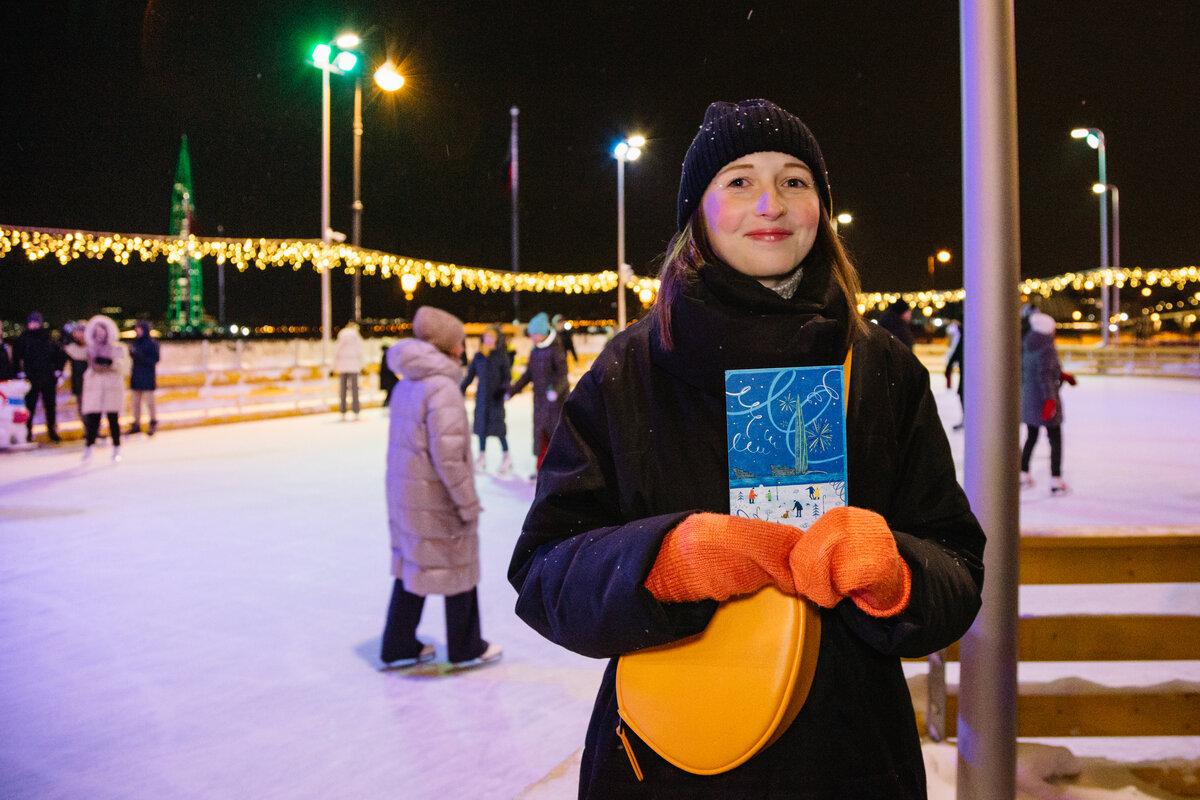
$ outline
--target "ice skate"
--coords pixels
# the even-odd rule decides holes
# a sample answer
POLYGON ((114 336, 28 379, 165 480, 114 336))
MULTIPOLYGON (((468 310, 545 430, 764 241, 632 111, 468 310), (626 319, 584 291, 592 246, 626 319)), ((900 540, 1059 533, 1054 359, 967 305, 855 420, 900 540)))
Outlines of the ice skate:
POLYGON ((114 447, 111 454, 111 459, 112 463, 119 463, 122 459, 120 447, 114 447))
POLYGON ((486 472, 486 454, 481 451, 476 458, 474 464, 474 468, 476 472, 486 472))
POLYGON ((505 452, 499 466, 499 474, 506 475, 512 470, 512 459, 510 453, 505 452))
POLYGON ((1064 496, 1070 493, 1070 489, 1061 477, 1053 477, 1051 480, 1050 490, 1051 496, 1056 497, 1064 496))
POLYGON ((494 643, 489 643, 483 654, 476 658, 460 662, 452 662, 451 668, 458 670, 471 668, 495 662, 501 658, 503 653, 502 647, 498 644, 494 643))
POLYGON ((147 436, 151 437, 155 434, 157 427, 157 422, 155 419, 151 419, 147 431, 147 436))
POLYGON ((93 454, 94 445, 86 445, 83 451, 81 462, 86 464, 91 458, 93 454))
POLYGON ((379 671, 389 671, 408 668, 433 661, 436 656, 436 646, 433 644, 424 644, 418 656, 411 658, 400 659, 386 663, 379 671))
POLYGON ((1019 481, 1021 489, 1031 488, 1036 484, 1030 473, 1022 471, 1020 475, 1019 481))
POLYGON ((141 433, 141 428, 140 423, 134 422, 127 431, 125 435, 132 435, 141 433))

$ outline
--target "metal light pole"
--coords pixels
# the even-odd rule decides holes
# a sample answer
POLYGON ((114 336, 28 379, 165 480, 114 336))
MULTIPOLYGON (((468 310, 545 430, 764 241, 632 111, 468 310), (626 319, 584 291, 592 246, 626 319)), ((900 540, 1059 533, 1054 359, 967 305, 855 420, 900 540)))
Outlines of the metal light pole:
POLYGON ((939 251, 935 254, 932 254, 927 257, 927 266, 929 277, 930 291, 936 290, 935 277, 935 271, 936 263, 948 263, 952 257, 950 252, 944 249, 939 251))
MULTIPOLYGON (((510 139, 510 181, 511 203, 511 270, 515 275, 519 270, 519 249, 518 160, 518 120, 519 108, 513 105, 510 109, 511 120, 510 139)), ((515 287, 513 293, 514 323, 520 319, 519 303, 519 291, 515 287)))
MULTIPOLYGON (((361 201, 361 142, 363 130, 361 108, 362 82, 361 72, 355 75, 355 89, 353 115, 353 162, 351 243, 356 247, 361 246, 361 220, 363 205, 361 201)), ((361 293, 360 268, 356 267, 352 275, 353 317, 356 323, 361 322, 361 293)))
MULTIPOLYGON (((1089 146, 1098 151, 1098 183, 1107 185, 1106 168, 1106 150, 1104 133, 1099 128, 1079 128, 1071 130, 1071 137, 1084 139, 1089 146)), ((1100 193, 1100 226, 1101 268, 1106 270, 1109 266, 1107 193, 1100 193)), ((1102 325, 1101 334, 1102 345, 1106 347, 1109 343, 1109 320, 1111 316, 1109 287, 1102 275, 1100 283, 1102 325)))
POLYGON ((638 159, 645 144, 645 138, 639 135, 635 135, 622 140, 613 150, 618 166, 617 182, 618 198, 618 214, 617 317, 617 331, 625 330, 626 322, 626 286, 629 269, 626 263, 625 252, 625 205, 624 178, 626 161, 633 161, 638 159))
MULTIPOLYGON (((1094 192, 1103 196, 1107 192, 1112 194, 1112 219, 1113 223, 1112 248, 1112 266, 1114 270, 1120 270, 1119 227, 1119 192, 1117 187, 1112 184, 1096 183, 1093 187, 1094 192)), ((1103 320, 1107 330, 1109 320, 1115 317, 1117 321, 1117 327, 1112 338, 1114 344, 1119 343, 1120 329, 1120 290, 1118 285, 1114 284, 1112 288, 1112 306, 1110 310, 1111 316, 1103 320)))
MULTIPOLYGON (((330 73, 344 74, 354 68, 358 59, 354 53, 346 51, 339 52, 331 62, 333 47, 328 44, 321 44, 314 47, 309 63, 322 71, 322 155, 321 178, 321 239, 325 249, 329 246, 332 236, 330 215, 330 73)), ((328 262, 323 262, 321 269, 321 317, 322 365, 327 364, 330 356, 332 319, 331 300, 331 281, 328 262)))
POLYGON ((963 484, 973 510, 987 536, 982 607, 972 627, 961 641, 961 671, 957 729, 958 742, 957 797, 963 800, 1012 800, 1016 792, 1016 733, 1018 590, 1019 586, 1018 409, 1012 401, 1020 376, 1018 313, 1020 271, 1015 40, 1013 0, 960 0, 964 281, 964 361, 971 366, 965 393, 965 440, 963 484))
MULTIPOLYGON (((330 198, 330 158, 331 140, 330 129, 331 103, 330 70, 322 69, 322 142, 321 207, 321 236, 323 246, 327 248, 331 239, 330 198)), ((322 365, 328 364, 330 355, 332 315, 331 304, 331 279, 328 262, 324 260, 320 274, 321 284, 321 341, 322 365)))

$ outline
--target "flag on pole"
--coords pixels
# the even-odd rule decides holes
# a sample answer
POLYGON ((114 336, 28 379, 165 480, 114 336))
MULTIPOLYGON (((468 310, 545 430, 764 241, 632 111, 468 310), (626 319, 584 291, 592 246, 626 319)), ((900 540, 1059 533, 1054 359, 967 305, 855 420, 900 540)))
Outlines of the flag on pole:
MULTIPOLYGON (((200 332, 203 320, 203 286, 200 260, 185 256, 179 261, 169 264, 169 297, 168 326, 174 332, 200 332)), ((186 135, 183 135, 173 185, 169 234, 186 239, 193 231, 194 209, 191 175, 191 168, 186 135)))

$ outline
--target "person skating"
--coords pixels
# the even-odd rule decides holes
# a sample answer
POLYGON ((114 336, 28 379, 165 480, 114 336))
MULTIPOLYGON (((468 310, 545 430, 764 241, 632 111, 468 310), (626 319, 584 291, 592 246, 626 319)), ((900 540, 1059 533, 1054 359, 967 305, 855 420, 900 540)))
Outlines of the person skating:
POLYGON ((1030 473, 1030 462, 1041 429, 1045 428, 1050 445, 1050 495, 1064 495, 1070 490, 1062 477, 1062 432, 1063 412, 1060 389, 1064 376, 1055 346, 1056 324, 1053 318, 1042 312, 1031 308, 1026 316, 1022 341, 1021 422, 1027 426, 1027 434, 1021 455, 1020 485, 1022 489, 1034 487, 1035 481, 1030 473))
POLYGON ((70 387, 76 403, 76 409, 79 420, 83 422, 82 402, 83 378, 88 363, 84 321, 68 322, 64 329, 71 340, 64 346, 64 351, 69 361, 71 370, 70 379, 70 387))
POLYGON ((156 371, 160 356, 159 344, 151 336, 152 325, 146 320, 139 320, 135 326, 136 336, 129 346, 132 369, 130 377, 130 387, 132 398, 133 421, 128 433, 136 434, 141 432, 141 415, 143 402, 147 409, 149 417, 147 436, 153 436, 157 429, 156 399, 155 395, 157 383, 156 371))
POLYGON ((350 321, 338 334, 333 355, 333 372, 339 376, 339 406, 342 419, 346 419, 347 409, 347 393, 351 395, 351 409, 356 419, 360 412, 359 389, 359 375, 363 368, 364 342, 356 322, 350 321))
POLYGON ((39 311, 29 313, 26 328, 14 341, 12 357, 13 365, 18 377, 28 380, 31 387, 25 398, 25 404, 29 415, 26 424, 26 441, 30 443, 33 439, 34 416, 40 399, 42 404, 47 436, 52 443, 62 441, 57 431, 56 408, 56 394, 59 380, 66 362, 66 354, 52 337, 49 329, 44 326, 44 317, 39 311))
POLYGON ((532 384, 533 398, 533 453, 536 457, 539 470, 552 434, 559 423, 559 418, 569 390, 569 381, 566 357, 545 312, 534 315, 527 327, 527 334, 533 343, 524 374, 511 386, 510 395, 518 394, 526 385, 532 384))
POLYGON ((82 405, 84 416, 85 444, 83 455, 84 463, 91 459, 102 416, 106 416, 113 447, 111 457, 113 462, 121 461, 119 415, 124 405, 125 379, 130 370, 128 348, 119 341, 119 330, 112 318, 97 314, 86 323, 85 332, 88 360, 88 367, 84 374, 82 405))
POLYGON ((471 383, 477 380, 473 421, 473 431, 479 441, 479 450, 474 467, 481 472, 486 470, 486 447, 488 438, 494 437, 499 440, 502 452, 499 472, 504 475, 511 470, 512 460, 508 445, 505 406, 505 398, 509 390, 511 378, 511 364, 508 358, 504 337, 499 326, 492 325, 485 330, 481 338, 481 348, 470 361, 467 373, 460 386, 464 394, 471 383))
POLYGON ((472 469, 470 433, 460 382, 459 359, 464 350, 464 324, 448 312, 428 306, 419 309, 413 320, 414 338, 402 340, 388 350, 388 363, 401 378, 391 397, 385 486, 392 551, 393 589, 381 646, 381 659, 388 668, 408 667, 434 659, 436 646, 418 641, 416 633, 427 594, 445 595, 448 659, 459 668, 492 662, 501 657, 503 648, 482 638, 476 587, 480 578, 478 523, 481 510, 472 469))

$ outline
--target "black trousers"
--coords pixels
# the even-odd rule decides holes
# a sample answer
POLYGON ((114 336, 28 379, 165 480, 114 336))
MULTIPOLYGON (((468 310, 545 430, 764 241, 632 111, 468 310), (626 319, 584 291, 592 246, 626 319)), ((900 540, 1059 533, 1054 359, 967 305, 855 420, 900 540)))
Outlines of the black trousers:
MULTIPOLYGON (((1055 425, 1053 426, 1045 426, 1050 444, 1051 477, 1061 477, 1062 446, 1061 433, 1061 426, 1055 425)), ((1027 425, 1027 437, 1022 451, 1021 462, 1021 472, 1028 472, 1030 459, 1039 437, 1039 430, 1043 426, 1027 425)))
POLYGON ((55 376, 48 378, 30 379, 31 388, 25 397, 25 405, 29 414, 27 427, 31 432, 33 425, 33 418, 40 398, 43 404, 46 429, 50 433, 56 433, 56 401, 57 381, 55 376))
MULTIPOLYGON (((99 434, 101 413, 91 413, 84 415, 85 444, 91 447, 95 442, 99 434)), ((117 412, 110 412, 106 415, 110 434, 115 448, 120 446, 120 432, 117 412)))
MULTIPOLYGON (((386 664, 397 660, 417 657, 423 645, 415 636, 426 598, 409 592, 405 589, 401 580, 395 579, 381 649, 381 658, 386 664)), ((466 592, 445 597, 448 657, 451 662, 467 661, 481 656, 488 646, 482 638, 479 609, 476 589, 472 588, 466 592)))

